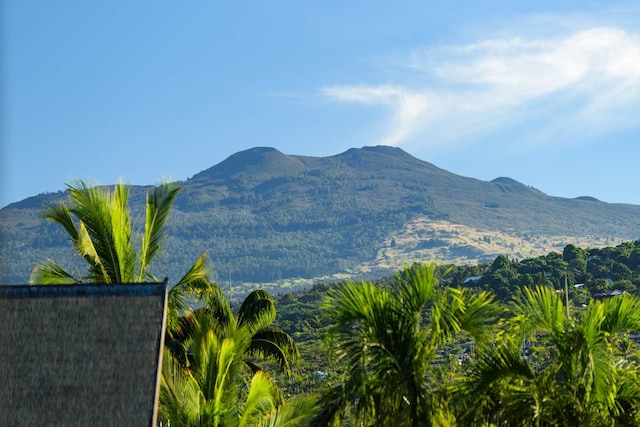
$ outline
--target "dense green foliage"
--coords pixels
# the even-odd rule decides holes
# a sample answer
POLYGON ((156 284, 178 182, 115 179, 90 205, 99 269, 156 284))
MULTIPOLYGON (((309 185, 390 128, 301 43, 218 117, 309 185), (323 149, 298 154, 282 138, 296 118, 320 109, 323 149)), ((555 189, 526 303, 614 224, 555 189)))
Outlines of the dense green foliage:
MULTIPOLYGON (((294 342, 288 334, 272 326, 275 316, 274 301, 265 291, 257 290, 248 295, 235 316, 220 288, 211 282, 203 253, 181 279, 169 289, 164 360, 161 385, 160 416, 175 426, 216 426, 303 425, 316 404, 309 398, 299 398, 285 403, 275 382, 252 359, 273 359, 286 373, 290 373, 290 362, 297 362, 298 352, 294 342), (196 298, 201 307, 194 311, 185 301, 196 298)), ((128 203, 130 187, 123 184, 116 185, 114 189, 89 186, 82 181, 69 186, 70 196, 68 203, 50 203, 43 216, 64 229, 72 243, 74 252, 85 261, 85 267, 71 273, 54 261, 47 260, 33 268, 31 283, 59 285, 82 283, 106 284, 115 283, 138 283, 158 280, 149 270, 161 249, 166 235, 166 223, 180 188, 172 184, 164 184, 149 190, 146 196, 144 231, 139 235, 133 231, 128 203)))
MULTIPOLYGON (((519 261, 511 260, 504 256, 498 256, 492 264, 473 267, 474 276, 480 278, 468 281, 465 285, 493 291, 498 299, 507 300, 521 287, 545 284, 563 292, 565 291, 565 280, 570 300, 577 306, 588 303, 592 295, 620 290, 640 295, 640 239, 633 242, 625 242, 614 247, 583 249, 568 244, 561 253, 554 252, 544 256, 519 261)), ((465 279, 458 273, 447 280, 457 280, 463 285, 465 279)))
POLYGON ((290 372, 290 362, 296 362, 298 355, 295 343, 286 333, 270 327, 276 315, 272 299, 262 291, 255 291, 246 298, 236 316, 232 311, 219 289, 214 285, 216 291, 201 299, 204 307, 185 314, 180 323, 180 328, 168 331, 167 347, 164 355, 161 381, 159 414, 161 421, 167 425, 197 427, 287 426, 305 426, 315 410, 315 399, 303 396, 285 401, 276 383, 269 374, 255 363, 256 359, 273 359, 286 373, 290 372))
POLYGON ((563 304, 562 299, 552 288, 543 285, 533 289, 527 288, 510 305, 510 316, 505 319, 502 332, 495 344, 480 351, 470 373, 453 386, 460 409, 459 421, 464 425, 481 424, 486 421, 506 425, 569 426, 638 425, 640 421, 640 379, 638 375, 637 355, 629 354, 629 348, 619 339, 627 333, 640 330, 640 299, 628 296, 620 296, 601 301, 594 301, 582 312, 573 312, 563 304), (522 357, 524 342, 529 346, 539 348, 540 354, 522 357))
MULTIPOLYGON (((436 352, 412 357, 412 352, 430 347, 417 345, 420 337, 432 337, 441 312, 447 313, 448 325, 466 325, 463 321, 451 321, 465 310, 452 308, 452 301, 464 308, 462 297, 439 299, 419 312, 418 329, 403 328, 403 306, 411 299, 397 282, 412 276, 407 273, 375 283, 353 283, 319 284, 308 290, 280 296, 278 300, 279 322, 298 342, 303 360, 294 382, 281 382, 289 394, 301 390, 317 392, 333 403, 323 405, 316 425, 327 425, 337 418, 344 425, 387 425, 385 417, 391 417, 396 425, 595 426, 607 425, 636 426, 640 420, 640 379, 638 375, 640 316, 640 301, 634 292, 605 298, 587 296, 586 304, 565 301, 566 294, 555 290, 541 269, 536 276, 542 281, 538 284, 513 286, 513 292, 506 294, 494 332, 486 323, 491 317, 476 311, 475 320, 484 325, 491 345, 482 345, 483 340, 471 334, 449 335, 436 352), (420 390, 421 404, 416 406, 410 390, 420 390), (417 368, 421 381, 405 383, 417 368), (327 359, 317 356, 320 350, 326 351, 327 359)), ((500 256, 491 264, 475 267, 453 266, 435 268, 433 277, 440 279, 436 289, 444 295, 448 292, 482 292, 478 289, 463 283, 466 278, 495 270, 530 265, 532 260, 516 262, 500 256)), ((613 248, 602 249, 600 261, 608 265, 611 258, 633 251, 637 243, 625 243, 613 248)), ((591 252, 568 245, 563 256, 591 252)), ((550 254, 560 267, 565 268, 560 254, 550 254)), ((417 264, 410 271, 425 269, 417 264)), ((496 314, 495 307, 487 314, 496 314)))
POLYGON ((322 393, 322 409, 317 418, 318 425, 332 425, 342 418, 354 418, 359 425, 388 425, 411 426, 418 423, 429 425, 435 422, 440 423, 450 418, 447 399, 441 395, 443 391, 438 385, 432 385, 435 378, 432 372, 440 350, 457 336, 465 336, 481 347, 493 341, 491 322, 500 310, 488 293, 475 294, 459 289, 438 287, 434 265, 428 266, 421 265, 404 271, 393 283, 393 288, 381 287, 369 282, 358 284, 349 283, 329 294, 323 305, 332 325, 331 334, 335 339, 332 349, 338 362, 349 367, 342 381, 322 393))
MULTIPOLYGON (((500 290, 501 301, 507 304, 526 287, 546 285, 565 300, 564 286, 565 272, 567 277, 567 287, 571 309, 579 314, 594 301, 593 294, 620 288, 633 295, 640 295, 640 265, 636 264, 634 268, 629 268, 637 259, 640 241, 622 243, 618 246, 596 249, 584 249, 569 245, 560 253, 553 253, 532 259, 512 260, 500 255, 493 263, 470 266, 456 265, 438 266, 436 274, 442 286, 475 290, 500 290), (580 262, 575 262, 576 254, 588 261, 586 270, 582 268, 580 262), (504 281, 505 269, 509 270, 509 281, 504 281), (580 277, 575 270, 576 266, 584 274, 580 277), (621 263, 628 267, 622 269, 621 263)), ((330 318, 319 307, 328 295, 341 287, 342 283, 317 284, 308 289, 284 294, 277 296, 278 317, 277 323, 295 339, 300 350, 302 362, 296 367, 294 379, 281 379, 279 383, 289 393, 300 391, 314 391, 336 383, 349 368, 336 362, 335 357, 327 357, 328 345, 325 338, 331 327, 330 318)), ((456 372, 468 365, 458 366, 458 360, 464 360, 468 353, 468 348, 461 343, 451 343, 446 349, 439 363, 450 372, 456 372)), ((376 284, 384 287, 393 286, 393 277, 380 279, 376 284)), ((448 375, 436 370, 434 376, 446 379, 448 375)), ((628 337, 622 343, 629 346, 628 337)))

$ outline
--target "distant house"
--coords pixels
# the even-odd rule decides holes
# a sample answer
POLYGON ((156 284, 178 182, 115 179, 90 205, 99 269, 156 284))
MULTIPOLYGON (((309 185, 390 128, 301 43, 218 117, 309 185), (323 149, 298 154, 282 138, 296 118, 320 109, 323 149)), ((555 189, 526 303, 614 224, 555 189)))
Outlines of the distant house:
POLYGON ((166 305, 166 282, 153 284, 99 285, 0 286, 0 376, 2 383, 0 390, 0 424, 8 426, 155 426, 156 418, 166 305))
POLYGON ((463 281, 463 284, 473 283, 479 281, 484 276, 480 275, 478 276, 474 276, 467 278, 463 281))
POLYGON ((612 291, 607 293, 596 293, 592 295, 592 298, 597 299, 603 299, 612 297, 625 294, 626 292, 627 291, 616 289, 612 291))

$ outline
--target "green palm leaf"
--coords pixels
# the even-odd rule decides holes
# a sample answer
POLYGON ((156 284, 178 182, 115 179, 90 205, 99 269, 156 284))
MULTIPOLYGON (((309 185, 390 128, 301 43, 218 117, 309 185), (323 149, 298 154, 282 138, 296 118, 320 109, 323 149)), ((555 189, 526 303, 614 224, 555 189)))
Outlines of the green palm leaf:
POLYGON ((111 283, 112 280, 105 268, 100 258, 85 226, 83 222, 80 222, 78 232, 78 236, 75 247, 76 251, 83 256, 90 266, 89 269, 89 280, 94 283, 111 283))
MULTIPOLYGON (((85 226, 88 234, 95 248, 96 253, 105 269, 107 278, 114 283, 123 283, 123 278, 121 272, 120 262, 113 233, 113 224, 111 212, 112 204, 112 196, 107 188, 91 187, 81 181, 75 186, 68 186, 71 194, 71 205, 70 212, 76 216, 85 226)), ((118 230, 119 233, 130 233, 130 230, 118 230)))
POLYGON ((264 329, 258 331, 252 335, 249 346, 247 349, 247 355, 251 357, 272 360, 288 375, 292 374, 290 364, 298 362, 300 358, 297 347, 292 337, 282 330, 272 329, 264 329))
POLYGON ((281 406, 277 408, 275 412, 270 415, 262 422, 261 427, 305 427, 313 425, 312 418, 318 409, 316 398, 303 396, 291 399, 286 402, 281 406))
POLYGON ((62 203, 55 203, 53 204, 49 204, 45 209, 43 216, 44 219, 47 219, 62 226, 65 230, 74 244, 78 239, 78 230, 66 205, 62 203))
POLYGON ((169 290, 168 297, 167 328, 170 332, 177 327, 180 316, 185 313, 191 308, 186 300, 190 297, 194 297, 206 300, 209 299, 212 303, 214 296, 218 297, 222 296, 218 286, 209 281, 210 271, 207 265, 207 256, 204 252, 194 263, 183 277, 169 290))
POLYGON ((181 189, 173 184, 163 184, 148 192, 146 198, 146 206, 145 229, 141 243, 139 272, 138 277, 138 281, 145 280, 147 273, 147 269, 161 248, 166 232, 165 226, 176 197, 181 189))
POLYGON ((80 283, 81 281, 66 271, 63 267, 51 260, 47 260, 45 263, 39 264, 33 270, 30 277, 30 283, 49 284, 69 284, 80 283))
POLYGON ((238 423, 238 427, 255 426, 260 424, 268 414, 274 413, 277 407, 281 402, 281 398, 279 390, 275 383, 266 372, 260 371, 254 374, 251 380, 248 393, 242 414, 238 423))
POLYGON ((254 290, 245 298, 238 312, 238 323, 239 327, 245 326, 254 331, 261 329, 270 325, 275 321, 276 315, 275 303, 269 294, 263 290, 254 290))

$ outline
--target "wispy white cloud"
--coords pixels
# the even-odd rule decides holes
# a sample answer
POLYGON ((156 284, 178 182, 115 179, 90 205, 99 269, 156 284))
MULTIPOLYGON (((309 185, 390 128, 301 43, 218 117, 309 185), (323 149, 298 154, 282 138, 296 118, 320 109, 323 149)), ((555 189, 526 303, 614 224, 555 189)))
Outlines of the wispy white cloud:
POLYGON ((335 86, 322 89, 324 95, 337 100, 349 102, 355 102, 370 105, 382 105, 390 108, 393 112, 389 133, 379 142, 386 145, 399 145, 417 126, 417 121, 424 115, 428 105, 428 100, 421 94, 411 92, 400 87, 388 86, 335 86))
POLYGON ((559 132, 570 128, 586 134, 620 126, 640 126, 637 114, 640 103, 640 35, 612 27, 593 27, 558 38, 540 39, 527 39, 523 37, 485 40, 470 44, 437 48, 408 55, 398 66, 414 70, 416 80, 430 83, 399 82, 391 85, 338 85, 322 89, 322 94, 337 101, 386 106, 390 111, 388 131, 378 142, 393 145, 407 145, 412 138, 427 135, 438 136, 427 140, 438 142, 468 139, 470 134, 493 131, 535 118, 548 124, 548 131, 559 132))

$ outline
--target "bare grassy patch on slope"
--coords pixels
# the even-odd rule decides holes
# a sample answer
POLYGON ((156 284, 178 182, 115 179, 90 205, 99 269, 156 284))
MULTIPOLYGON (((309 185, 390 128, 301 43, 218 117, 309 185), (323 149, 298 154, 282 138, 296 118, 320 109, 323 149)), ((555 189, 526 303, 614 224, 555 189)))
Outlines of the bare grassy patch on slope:
POLYGON ((485 230, 441 220, 437 221, 421 216, 409 222, 398 232, 391 235, 382 245, 374 259, 360 266, 359 270, 364 273, 372 271, 397 269, 409 263, 428 260, 445 263, 468 264, 491 262, 499 255, 507 255, 512 258, 523 259, 545 255, 553 251, 561 252, 568 243, 581 247, 601 247, 615 245, 622 242, 624 238, 614 236, 606 238, 595 236, 551 235, 537 235, 528 231, 508 230, 501 231, 485 230))

